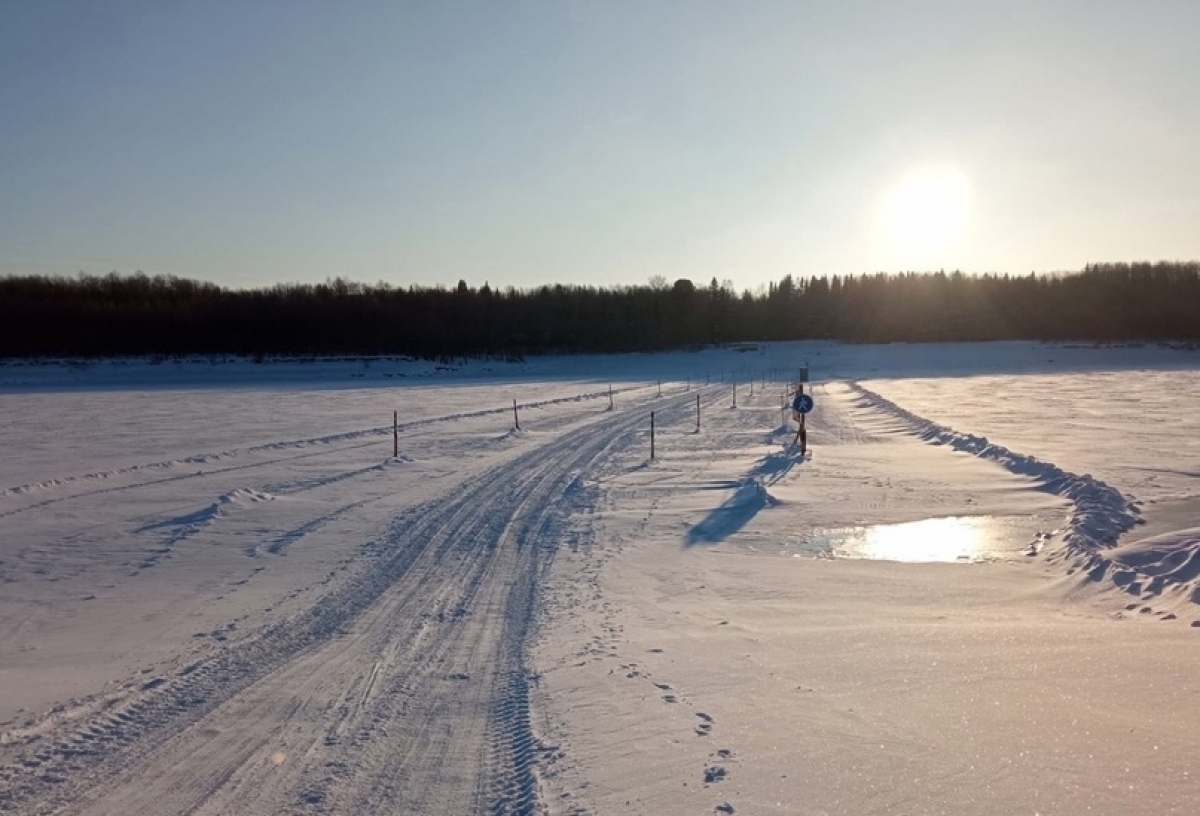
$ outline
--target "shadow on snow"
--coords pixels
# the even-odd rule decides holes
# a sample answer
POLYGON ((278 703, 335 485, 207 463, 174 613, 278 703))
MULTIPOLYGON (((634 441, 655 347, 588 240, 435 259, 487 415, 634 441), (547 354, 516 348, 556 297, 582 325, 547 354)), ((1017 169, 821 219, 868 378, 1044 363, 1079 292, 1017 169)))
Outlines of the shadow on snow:
POLYGON ((790 446, 763 457, 745 477, 736 481, 723 481, 711 483, 705 489, 734 489, 733 494, 690 529, 685 537, 685 547, 719 543, 740 530, 756 516, 765 507, 778 505, 780 501, 769 494, 767 487, 781 480, 798 464, 804 461, 798 450, 790 446))

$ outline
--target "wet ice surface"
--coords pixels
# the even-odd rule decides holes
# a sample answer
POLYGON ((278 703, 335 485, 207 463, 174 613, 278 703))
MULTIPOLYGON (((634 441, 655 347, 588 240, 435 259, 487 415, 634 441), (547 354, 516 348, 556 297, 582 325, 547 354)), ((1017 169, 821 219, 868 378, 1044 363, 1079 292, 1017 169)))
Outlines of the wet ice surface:
POLYGON ((1034 545, 1042 540, 1046 531, 1037 518, 1032 516, 952 516, 925 519, 908 523, 815 529, 802 546, 805 554, 906 562, 978 562, 1027 557, 1034 545))

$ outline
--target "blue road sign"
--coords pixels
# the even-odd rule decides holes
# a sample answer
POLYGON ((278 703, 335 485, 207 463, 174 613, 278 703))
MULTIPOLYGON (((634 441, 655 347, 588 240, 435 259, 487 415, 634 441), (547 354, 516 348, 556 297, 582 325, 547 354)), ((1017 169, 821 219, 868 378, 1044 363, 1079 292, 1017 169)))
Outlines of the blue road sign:
POLYGON ((806 414, 813 410, 814 402, 811 396, 807 394, 798 394, 795 398, 792 404, 794 411, 801 414, 806 414))

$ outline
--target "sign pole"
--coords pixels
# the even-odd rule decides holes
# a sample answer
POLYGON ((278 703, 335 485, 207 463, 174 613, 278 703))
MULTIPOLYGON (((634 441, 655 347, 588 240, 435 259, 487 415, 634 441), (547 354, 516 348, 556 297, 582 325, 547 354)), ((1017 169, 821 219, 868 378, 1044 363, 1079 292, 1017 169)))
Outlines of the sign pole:
POLYGON ((650 420, 651 418, 651 454, 650 456, 651 460, 655 460, 655 412, 651 410, 650 420))

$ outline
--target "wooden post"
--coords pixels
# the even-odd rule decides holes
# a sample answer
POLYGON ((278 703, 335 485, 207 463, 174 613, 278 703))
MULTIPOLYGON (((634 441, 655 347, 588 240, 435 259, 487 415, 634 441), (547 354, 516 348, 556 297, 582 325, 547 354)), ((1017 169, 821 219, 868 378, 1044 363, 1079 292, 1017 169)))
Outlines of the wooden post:
POLYGON ((697 392, 696 399, 696 429, 698 433, 701 428, 701 415, 700 396, 697 392))
POLYGON ((517 402, 515 398, 514 397, 513 401, 514 422, 516 431, 520 431, 519 418, 517 407, 517 402))
POLYGON ((398 411, 394 411, 393 422, 393 433, 394 439, 393 454, 393 458, 398 458, 398 411))
POLYGON ((608 388, 608 393, 610 404, 610 410, 612 410, 614 406, 613 403, 613 393, 611 383, 608 388))
POLYGON ((651 453, 650 457, 653 461, 655 458, 655 412, 651 410, 651 453))
POLYGON ((735 381, 733 387, 733 400, 732 407, 735 408, 737 407, 737 386, 735 381))
POLYGON ((750 378, 750 392, 749 396, 752 400, 754 393, 754 378, 752 375, 750 378))

